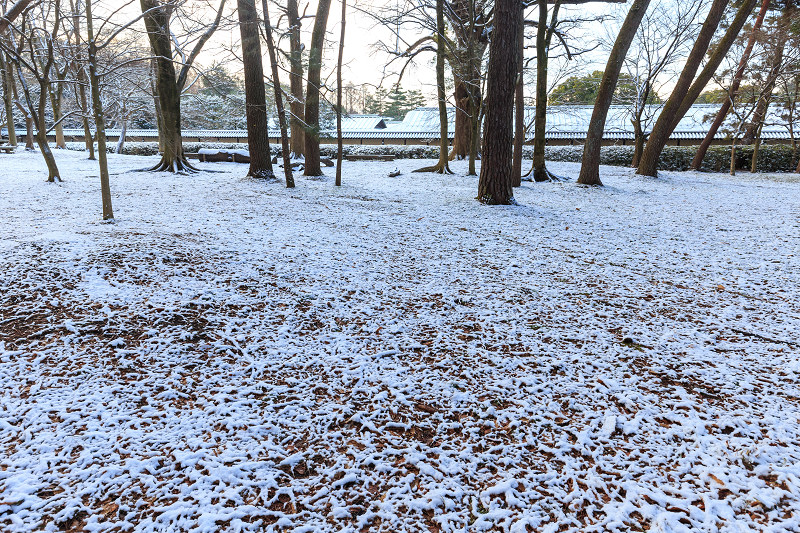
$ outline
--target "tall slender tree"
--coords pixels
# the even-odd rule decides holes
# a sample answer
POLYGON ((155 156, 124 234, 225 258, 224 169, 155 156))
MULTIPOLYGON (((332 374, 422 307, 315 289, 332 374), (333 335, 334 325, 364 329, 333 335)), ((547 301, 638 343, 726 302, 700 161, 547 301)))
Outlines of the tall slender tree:
POLYGON ((272 83, 280 128, 282 149, 281 153, 283 161, 285 179, 287 188, 294 188, 295 186, 291 163, 290 144, 287 129, 287 125, 286 112, 283 101, 283 95, 280 82, 279 69, 276 51, 269 14, 268 0, 262 0, 262 6, 264 13, 265 32, 272 74, 272 83))
POLYGON ((342 73, 343 56, 346 24, 346 0, 342 0, 341 23, 340 35, 337 65, 337 105, 336 109, 337 123, 337 156, 335 186, 341 186, 342 182, 343 149, 342 126, 342 98, 343 94, 342 73))
POLYGON ((599 173, 601 147, 608 111, 611 105, 621 70, 627 53, 649 5, 650 0, 635 0, 620 29, 615 43, 610 54, 600 86, 587 133, 578 184, 601 186, 602 182, 599 173))
POLYGON ((699 146, 694 158, 690 166, 692 170, 700 170, 704 158, 716 135, 729 113, 732 105, 736 100, 742 80, 753 50, 759 30, 763 23, 770 6, 772 0, 762 0, 762 2, 759 14, 750 31, 748 40, 728 91, 728 96, 722 105, 710 127, 705 137, 699 146))
POLYGON ((520 0, 519 7, 521 13, 519 19, 520 28, 518 32, 517 58, 518 62, 517 78, 516 82, 514 99, 515 109, 514 142, 512 165, 512 176, 513 185, 516 187, 521 186, 523 149, 525 134, 525 127, 524 84, 524 18, 525 2, 520 0))
POLYGON ((331 0, 319 0, 312 35, 309 55, 308 74, 305 107, 305 163, 304 176, 319 176, 323 175, 320 158, 320 93, 322 84, 321 75, 323 52, 327 22, 331 4, 331 0))
POLYGON ((415 172, 433 172, 443 174, 451 174, 452 172, 449 167, 448 146, 449 142, 448 129, 448 116, 445 87, 445 62, 446 48, 444 13, 444 0, 436 0, 436 49, 436 62, 437 96, 440 124, 440 140, 439 161, 434 165, 425 167, 415 170, 415 172))
POLYGON ((291 137, 290 141, 292 156, 301 157, 305 151, 305 126, 304 117, 305 101, 303 87, 304 72, 303 59, 303 51, 301 39, 301 26, 303 17, 299 14, 298 0, 287 0, 286 14, 289 26, 289 42, 290 50, 289 54, 290 72, 290 97, 289 101, 291 137))

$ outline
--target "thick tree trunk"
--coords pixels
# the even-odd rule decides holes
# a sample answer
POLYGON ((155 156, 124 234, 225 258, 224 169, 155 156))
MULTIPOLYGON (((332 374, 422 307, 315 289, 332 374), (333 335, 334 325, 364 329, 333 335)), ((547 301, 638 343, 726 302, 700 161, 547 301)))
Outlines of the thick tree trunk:
POLYGON ((156 171, 182 172, 197 170, 188 163, 183 154, 181 128, 180 91, 174 64, 171 60, 172 54, 171 35, 169 31, 170 5, 163 5, 157 0, 140 0, 142 10, 145 14, 143 18, 147 29, 151 49, 155 56, 155 67, 156 89, 158 97, 162 129, 160 135, 163 146, 161 161, 150 170, 156 171))
POLYGON ((602 80, 600 84, 584 147, 581 170, 579 176, 578 183, 584 185, 601 186, 602 182, 599 174, 601 146, 608 112, 614 95, 623 63, 651 0, 635 0, 628 13, 618 34, 617 38, 610 54, 602 80))
POLYGON ((705 137, 701 143, 689 168, 695 170, 700 170, 705 156, 715 137, 719 129, 725 121, 734 101, 736 100, 741 83, 760 29, 770 6, 771 0, 762 0, 762 2, 759 14, 750 32, 747 44, 744 50, 728 92, 728 97, 722 105, 708 131, 705 137))
POLYGON ((7 121, 8 136, 10 145, 16 147, 17 145, 17 139, 13 112, 14 108, 13 101, 13 73, 10 68, 9 64, 4 53, 0 53, 0 66, 2 69, 2 83, 4 94, 4 102, 7 121))
MULTIPOLYGON (((97 70, 97 49, 94 37, 91 0, 86 0, 87 28, 89 50, 88 54, 89 62, 89 79, 91 90, 94 117, 97 135, 101 190, 102 212, 103 220, 110 220, 114 219, 110 186, 110 178, 107 159, 105 120, 100 90, 100 82, 97 70)), ((123 138, 125 129, 120 137, 123 138)))
POLYGON ((657 166, 662 151, 668 140, 673 129, 672 124, 691 85, 726 9, 730 0, 714 0, 712 5, 670 97, 665 104, 649 138, 636 173, 642 175, 655 177, 657 173, 657 166))
POLYGON ((238 0, 238 13, 244 71, 247 126, 250 163, 248 176, 257 178, 274 179, 269 147, 269 137, 264 80, 259 27, 259 19, 254 0, 238 0))
POLYGON ((517 69, 517 77, 514 96, 515 108, 514 147, 512 161, 512 178, 513 186, 517 187, 521 186, 522 174, 522 154, 525 134, 524 127, 524 82, 523 78, 524 72, 524 3, 520 1, 519 6, 520 13, 519 20, 520 27, 518 31, 517 58, 518 62, 517 69))
POLYGON ((287 188, 294 188, 295 186, 291 164, 290 146, 287 129, 286 111, 284 105, 281 87, 277 57, 269 15, 268 0, 262 0, 262 6, 264 13, 266 39, 270 61, 272 76, 272 82, 279 121, 282 148, 281 153, 284 165, 284 172, 287 188))
POLYGON ((472 129, 472 118, 471 99, 466 84, 463 80, 455 79, 455 86, 454 97, 456 106, 455 113, 455 119, 454 138, 451 152, 450 159, 464 159, 468 156, 471 145, 472 129))
POLYGON ((512 159, 513 125, 513 102, 518 69, 518 33, 521 28, 519 18, 521 14, 518 0, 495 0, 494 28, 491 38, 487 80, 486 109, 483 153, 477 200, 487 204, 513 204, 512 159))
POLYGON ((305 163, 304 176, 323 176, 320 163, 320 125, 319 121, 320 115, 320 109, 319 105, 321 84, 321 69, 327 21, 332 0, 319 0, 311 41, 311 46, 309 55, 308 78, 305 107, 305 163))
POLYGON ((448 161, 448 146, 449 142, 448 133, 448 118, 446 100, 444 70, 445 58, 444 39, 440 37, 445 35, 444 14, 444 0, 436 0, 437 30, 437 52, 436 61, 437 95, 440 124, 440 152, 438 164, 415 170, 415 172, 433 172, 443 174, 451 174, 448 161))
POLYGON ((304 106, 302 48, 300 31, 301 23, 297 0, 287 0, 287 14, 290 27, 289 31, 290 57, 290 86, 291 98, 289 103, 290 111, 291 151, 293 156, 298 157, 303 156, 305 149, 304 126, 304 106))
POLYGON ((346 23, 346 0, 342 0, 341 25, 341 30, 339 44, 337 67, 337 146, 337 159, 335 185, 341 187, 342 181, 343 148, 342 127, 342 72, 343 54, 346 23))

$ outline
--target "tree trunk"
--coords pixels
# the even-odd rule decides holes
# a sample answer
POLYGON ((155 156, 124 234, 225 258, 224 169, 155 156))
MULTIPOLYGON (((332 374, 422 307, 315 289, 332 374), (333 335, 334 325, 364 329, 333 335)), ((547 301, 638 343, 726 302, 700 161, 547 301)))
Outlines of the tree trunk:
POLYGON ((602 186, 599 173, 601 149, 604 131, 608 113, 619 78, 620 71, 631 44, 634 39, 649 4, 651 0, 635 0, 619 31, 617 38, 610 54, 602 80, 598 89, 598 93, 589 126, 585 143, 578 183, 583 185, 602 186))
POLYGON ((719 129, 725 121, 733 103, 736 100, 743 76, 756 41, 757 35, 762 25, 770 6, 771 0, 762 0, 762 2, 759 14, 751 30, 747 44, 741 58, 730 87, 727 98, 718 112, 705 137, 701 143, 691 164, 689 169, 696 170, 700 170, 705 156, 715 137, 719 129))
POLYGON ((512 159, 513 125, 513 105, 515 88, 519 66, 518 57, 518 33, 521 29, 519 4, 517 0, 495 0, 494 28, 491 38, 487 79, 486 109, 483 154, 477 199, 482 203, 494 205, 506 205, 514 203, 513 192, 512 159))
POLYGON ((128 123, 128 119, 126 117, 122 119, 122 125, 119 137, 117 142, 116 149, 116 154, 122 154, 124 149, 124 143, 125 145, 128 123))
POLYGON ((342 68, 346 21, 346 0, 342 0, 341 25, 341 29, 338 54, 337 69, 337 146, 337 159, 335 185, 340 187, 342 183, 343 146, 342 129, 342 68))
POLYGON ((59 80, 58 86, 54 88, 51 83, 48 91, 51 103, 51 108, 55 125, 55 142, 56 148, 63 149, 67 148, 64 135, 63 124, 61 120, 63 116, 61 103, 63 92, 63 85, 61 82, 64 80, 59 80))
POLYGON ((754 143, 754 148, 751 163, 751 173, 756 173, 758 165, 758 157, 760 149, 761 141, 761 134, 763 127, 764 123, 763 120, 760 123, 755 136, 754 143))
POLYGON ((673 118, 669 133, 670 135, 695 102, 705 88, 712 79, 733 45, 750 16, 757 0, 744 0, 722 38, 712 48, 712 52, 701 72, 693 82, 683 99, 677 113, 673 118))
POLYGON ((289 31, 290 57, 290 87, 291 97, 289 102, 290 106, 290 125, 291 137, 290 141, 292 156, 300 157, 304 154, 305 148, 304 123, 303 119, 304 115, 303 72, 301 34, 300 36, 301 22, 297 0, 287 0, 287 14, 290 27, 289 31))
MULTIPOLYGON (((47 100, 46 96, 49 83, 45 80, 40 80, 40 95, 37 113, 31 113, 33 121, 37 123, 36 141, 44 159, 48 170, 48 182, 62 181, 54 156, 49 146, 47 138, 46 115, 46 104, 47 100)), ((26 99, 29 103, 32 101, 26 85, 25 90, 26 99)), ((22 76, 21 71, 18 75, 22 76)), ((30 110, 33 111, 32 105, 30 110)))
MULTIPOLYGON (((102 209, 103 220, 110 220, 114 218, 112 205, 106 143, 105 120, 100 90, 100 83, 97 71, 97 47, 95 42, 91 6, 91 0, 86 0, 87 31, 89 51, 88 50, 89 80, 91 89, 94 117, 96 127, 98 147, 98 154, 100 173, 102 209)), ((120 138, 124 138, 124 128, 120 138)))
POLYGON ((681 106, 684 97, 688 91, 704 57, 729 2, 729 0, 713 0, 713 3, 697 37, 683 69, 669 98, 662 109, 661 113, 650 135, 636 172, 638 175, 657 177, 657 166, 662 151, 667 142, 672 131, 673 120, 681 106))
POLYGON ((279 74, 277 58, 269 15, 268 4, 268 0, 262 0, 262 6, 264 13, 266 39, 270 61, 272 76, 272 82, 280 127, 282 148, 281 153, 284 165, 284 172, 287 188, 295 188, 291 163, 290 145, 287 130, 286 110, 284 106, 279 74))
POLYGON ((482 105, 480 101, 476 102, 473 102, 473 114, 471 118, 471 126, 472 130, 470 150, 468 167, 468 171, 467 175, 477 175, 476 166, 476 161, 478 157, 478 153, 480 144, 480 130, 482 111, 481 109, 482 105))
POLYGON ((766 117, 769 108, 769 104, 774 88, 783 66, 784 53, 787 40, 789 36, 790 30, 788 26, 791 21, 791 15, 794 9, 792 1, 788 0, 783 8, 780 25, 777 30, 778 36, 774 54, 771 61, 770 68, 762 94, 761 98, 757 104, 751 124, 747 129, 742 142, 744 144, 753 144, 766 117))
POLYGON ((78 9, 71 3, 73 14, 73 34, 76 40, 75 44, 76 52, 74 64, 76 83, 82 117, 82 124, 84 132, 84 141, 86 149, 89 153, 89 160, 95 160, 94 144, 91 132, 89 106, 86 91, 86 74, 82 65, 81 42, 80 21, 81 17, 78 4, 78 9))
POLYGON ((643 152, 645 143, 645 136, 641 126, 641 122, 639 122, 634 125, 634 154, 631 166, 633 168, 638 168, 641 160, 641 156, 643 152))
POLYGON ((464 159, 468 156, 471 145, 472 118, 471 99, 465 81, 456 78, 455 83, 454 99, 456 104, 455 113, 455 120, 454 137, 450 159, 464 159))
POLYGON ((437 78, 437 95, 440 124, 440 149, 439 160, 436 165, 425 167, 415 170, 415 172, 433 172, 443 174, 451 174, 448 161, 448 146, 449 142, 448 133, 448 117, 446 101, 445 82, 444 72, 445 66, 445 39, 443 38, 445 34, 444 15, 444 0, 436 0, 437 32, 436 76, 437 78))
POLYGON ((149 170, 176 172, 192 171, 197 170, 188 163, 183 154, 181 128, 180 92, 174 64, 171 59, 172 55, 171 34, 169 30, 170 4, 162 4, 157 0, 140 0, 144 20, 152 52, 156 57, 155 61, 156 87, 161 115, 161 120, 163 148, 161 162, 149 170))
POLYGON ((517 58, 518 62, 517 71, 517 76, 514 99, 515 105, 515 111, 514 144, 512 162, 512 178, 513 186, 517 187, 521 186, 522 173, 522 154, 525 134, 524 127, 524 82, 523 78, 524 72, 524 12, 525 4, 520 1, 519 6, 520 13, 519 20, 520 27, 518 31, 517 58))
POLYGON ((265 179, 274 179, 268 141, 269 137, 263 67, 260 41, 259 20, 254 0, 237 0, 238 10, 239 26, 241 37, 242 56, 244 67, 246 109, 248 140, 248 146, 250 158, 250 166, 248 176, 265 179))
POLYGON ((549 181, 550 177, 545 163, 547 94, 548 58, 548 48, 546 42, 548 15, 547 1, 539 0, 539 14, 536 45, 537 59, 536 100, 534 131, 533 174, 533 179, 537 182, 549 181))
POLYGON ((14 117, 13 110, 13 73, 4 53, 0 53, 0 66, 2 69, 2 83, 4 94, 4 102, 7 121, 8 136, 10 145, 16 147, 17 145, 17 140, 14 117))
POLYGON ((320 125, 319 121, 320 115, 319 105, 321 84, 321 72, 324 42, 328 16, 332 0, 319 0, 311 41, 311 46, 309 55, 308 78, 305 107, 305 163, 304 176, 319 176, 323 175, 320 164, 320 125))

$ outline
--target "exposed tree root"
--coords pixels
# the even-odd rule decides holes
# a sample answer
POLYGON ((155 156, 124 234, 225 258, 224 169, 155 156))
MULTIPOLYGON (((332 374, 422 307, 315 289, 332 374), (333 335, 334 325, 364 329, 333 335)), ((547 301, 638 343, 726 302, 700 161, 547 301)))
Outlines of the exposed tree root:
POLYGON ((159 163, 153 167, 144 170, 154 172, 166 172, 186 174, 190 174, 200 172, 198 168, 193 166, 184 156, 173 160, 167 160, 163 158, 159 163))
POLYGON ((413 172, 418 173, 426 173, 426 172, 442 174, 454 174, 450 168, 448 163, 445 159, 445 161, 441 161, 435 165, 421 168, 413 171, 413 172))

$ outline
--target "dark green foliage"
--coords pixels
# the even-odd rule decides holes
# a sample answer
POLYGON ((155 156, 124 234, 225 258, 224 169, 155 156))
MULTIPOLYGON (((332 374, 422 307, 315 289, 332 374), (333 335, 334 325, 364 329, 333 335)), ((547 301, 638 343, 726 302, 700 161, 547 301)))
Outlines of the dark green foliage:
MULTIPOLYGON (((570 77, 554 89, 549 98, 549 105, 594 105, 596 100, 600 83, 603 77, 603 71, 596 71, 587 75, 570 77)), ((615 91, 614 102, 620 104, 629 104, 635 101, 637 92, 636 85, 631 75, 623 73, 620 77, 615 91)), ((648 100, 648 103, 660 103, 659 96, 653 93, 648 100)))
MULTIPOLYGON (((436 159, 439 155, 439 147, 420 145, 407 146, 395 145, 344 145, 344 155, 359 154, 393 155, 399 159, 436 159)), ((792 172, 796 168, 798 160, 789 145, 761 145, 760 150, 758 171, 763 172, 792 172)), ((680 147, 669 146, 664 149, 660 161, 659 170, 670 171, 687 171, 696 151, 696 146, 680 147)), ((629 167, 633 156, 633 146, 604 146, 601 150, 601 165, 629 167)), ((702 168, 706 172, 728 172, 730 164, 730 146, 713 146, 709 151, 702 168)), ((547 146, 546 157, 548 161, 580 163, 583 153, 583 146, 547 146)), ((153 156, 158 154, 158 144, 154 142, 127 142, 123 153, 127 155, 153 156)), ((246 144, 228 143, 198 143, 186 142, 183 149, 189 153, 196 152, 203 148, 214 149, 242 150, 247 148, 246 144)), ((738 146, 737 151, 737 169, 749 169, 753 151, 753 146, 738 146)), ((336 145, 321 145, 321 157, 335 157, 336 145)), ((532 146, 525 146, 523 153, 525 162, 522 166, 528 165, 532 155, 532 146)), ((82 151, 86 148, 83 143, 67 143, 67 149, 82 151)), ((115 143, 109 143, 108 152, 115 152, 115 143)))
POLYGON ((419 90, 410 90, 406 91, 396 86, 390 91, 380 88, 374 94, 367 96, 366 109, 367 113, 380 115, 384 117, 400 120, 410 111, 417 108, 425 105, 426 99, 419 90))

